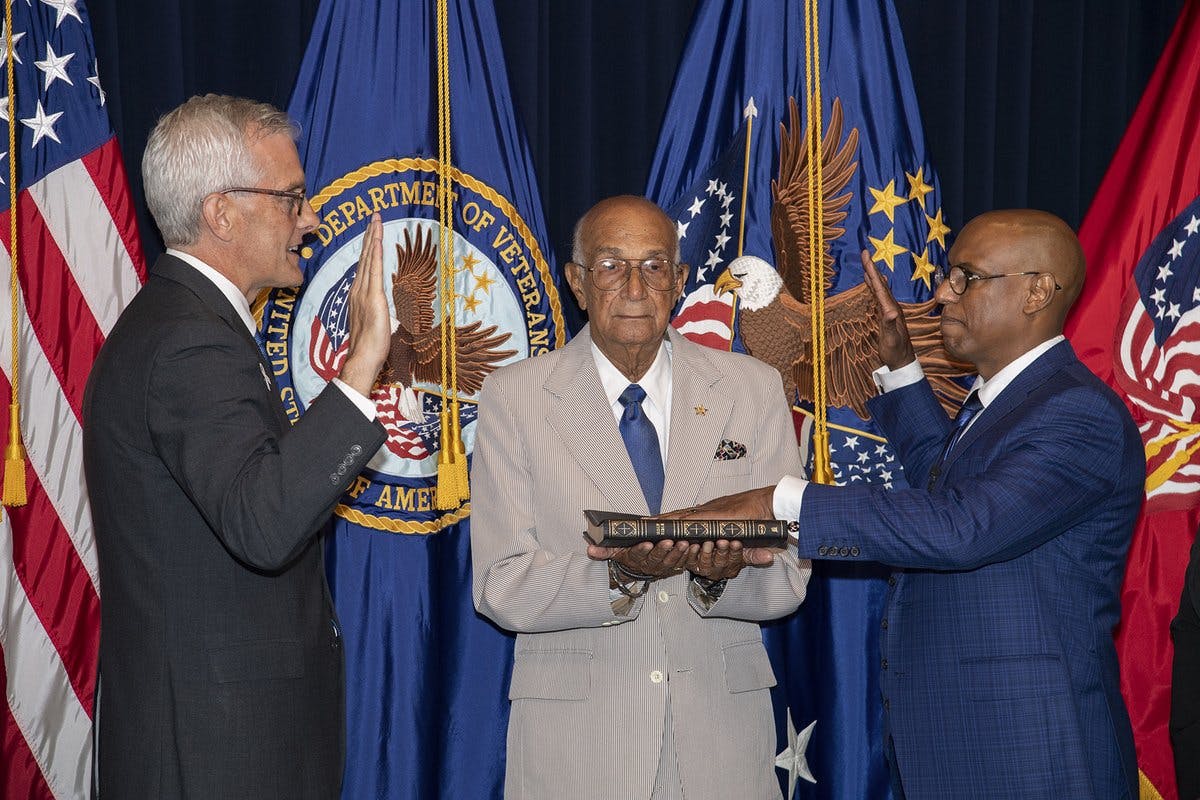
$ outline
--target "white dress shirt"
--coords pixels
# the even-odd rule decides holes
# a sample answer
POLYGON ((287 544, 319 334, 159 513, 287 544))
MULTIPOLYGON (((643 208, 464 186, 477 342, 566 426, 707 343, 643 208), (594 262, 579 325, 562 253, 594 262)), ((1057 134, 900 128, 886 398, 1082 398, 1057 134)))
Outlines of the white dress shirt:
MULTIPOLYGON (((654 360, 644 375, 636 382, 647 394, 641 405, 643 412, 656 429, 664 470, 667 461, 672 387, 670 342, 664 339, 654 360)), ((593 340, 591 347, 603 389, 619 426, 624 407, 618 398, 632 382, 602 353, 593 340)))
MULTIPOLYGON (((1000 370, 989 381, 977 376, 972 390, 977 393, 983 408, 967 423, 966 430, 981 416, 991 402, 1022 372, 1053 346, 1065 340, 1065 336, 1058 335, 1030 349, 1000 370)), ((804 491, 809 481, 797 476, 788 475, 780 480, 773 495, 773 513, 778 520, 798 520, 802 504, 804 491)), ((914 361, 894 371, 885 365, 874 371, 873 377, 881 392, 889 392, 918 382, 925 377, 919 361, 914 361)))
MULTIPOLYGON (((249 301, 227 277, 191 254, 172 248, 167 248, 166 253, 177 258, 195 269, 212 283, 223 294, 253 337, 257 327, 252 316, 249 301)), ((338 378, 334 378, 333 382, 360 411, 369 419, 374 420, 376 415, 374 404, 371 400, 338 378)))

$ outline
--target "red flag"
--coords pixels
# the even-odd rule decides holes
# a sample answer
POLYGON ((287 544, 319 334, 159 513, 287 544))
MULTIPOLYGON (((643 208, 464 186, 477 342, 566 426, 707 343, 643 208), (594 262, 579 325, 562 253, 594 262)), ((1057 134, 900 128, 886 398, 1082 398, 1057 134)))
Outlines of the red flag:
POLYGON ((1088 265, 1087 284, 1067 324, 1067 334, 1084 362, 1123 396, 1141 430, 1147 453, 1147 500, 1135 531, 1122 592, 1122 620, 1116 634, 1122 686, 1134 730, 1143 798, 1177 797, 1168 729, 1172 648, 1168 626, 1178 609, 1184 572, 1200 513, 1200 417, 1195 410, 1200 388, 1200 182, 1200 1, 1188 0, 1080 230, 1088 265))
MULTIPOLYGON (((0 155, 0 388, 5 412, 13 383, 17 385, 22 417, 27 505, 4 509, 0 527, 0 683, 6 687, 6 702, 0 710, 0 797, 38 799, 87 797, 90 793, 93 702, 99 635, 99 586, 91 519, 82 474, 80 411, 85 383, 95 355, 122 309, 141 285, 145 271, 120 153, 108 120, 84 4, 12 3, 15 85, 14 98, 4 97, 1 127, 15 126, 16 147, 0 155), (12 371, 12 298, 9 289, 14 261, 17 275, 17 372, 12 371), (17 245, 14 252, 10 230, 10 163, 16 164, 17 245)), ((8 415, 4 413, 0 441, 6 441, 8 415)))

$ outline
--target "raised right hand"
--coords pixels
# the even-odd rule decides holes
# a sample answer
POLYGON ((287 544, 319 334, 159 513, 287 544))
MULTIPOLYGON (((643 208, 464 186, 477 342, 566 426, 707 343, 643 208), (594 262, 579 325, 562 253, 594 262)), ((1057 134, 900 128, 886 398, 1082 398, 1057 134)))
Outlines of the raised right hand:
POLYGON ((344 382, 364 396, 369 396, 389 351, 391 336, 391 328, 383 272, 383 240, 382 221, 379 214, 374 214, 363 237, 362 249, 354 282, 349 293, 349 327, 347 356, 339 376, 344 382))
POLYGON ((878 308, 879 331, 878 335, 877 350, 880 361, 890 369, 895 370, 912 363, 916 358, 911 342, 903 311, 891 292, 886 281, 875 268, 867 251, 863 249, 861 256, 865 281, 875 296, 878 308))

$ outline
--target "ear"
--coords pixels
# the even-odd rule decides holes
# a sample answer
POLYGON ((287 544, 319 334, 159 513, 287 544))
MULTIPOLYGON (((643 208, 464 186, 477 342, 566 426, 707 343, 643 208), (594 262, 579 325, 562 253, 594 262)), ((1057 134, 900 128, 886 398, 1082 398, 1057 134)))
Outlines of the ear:
POLYGON ((684 263, 678 264, 678 278, 677 276, 678 288, 676 298, 676 302, 681 298, 687 281, 690 270, 690 266, 684 263))
POLYGON ((238 215, 237 209, 228 195, 213 193, 203 199, 201 209, 201 226, 206 229, 219 240, 229 242, 233 237, 233 232, 238 215))
POLYGON ((572 291, 581 310, 587 310, 587 303, 583 285, 584 273, 582 266, 570 260, 566 265, 566 275, 568 283, 572 291))
POLYGON ((1039 312, 1052 304, 1056 291, 1056 284, 1054 276, 1050 273, 1039 273, 1033 282, 1026 297, 1023 310, 1027 314, 1031 315, 1039 312))

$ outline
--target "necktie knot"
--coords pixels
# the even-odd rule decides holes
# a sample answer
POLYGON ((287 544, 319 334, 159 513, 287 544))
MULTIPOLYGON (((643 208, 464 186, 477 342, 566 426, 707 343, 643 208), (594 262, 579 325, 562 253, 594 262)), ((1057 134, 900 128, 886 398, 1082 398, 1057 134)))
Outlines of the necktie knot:
POLYGON ((973 390, 964 401, 955 418, 955 425, 958 430, 965 427, 970 421, 983 407, 978 392, 973 390))
POLYGON ((639 384, 633 383, 626 387, 620 396, 619 401, 623 407, 627 408, 632 404, 639 404, 646 398, 646 392, 639 384))

